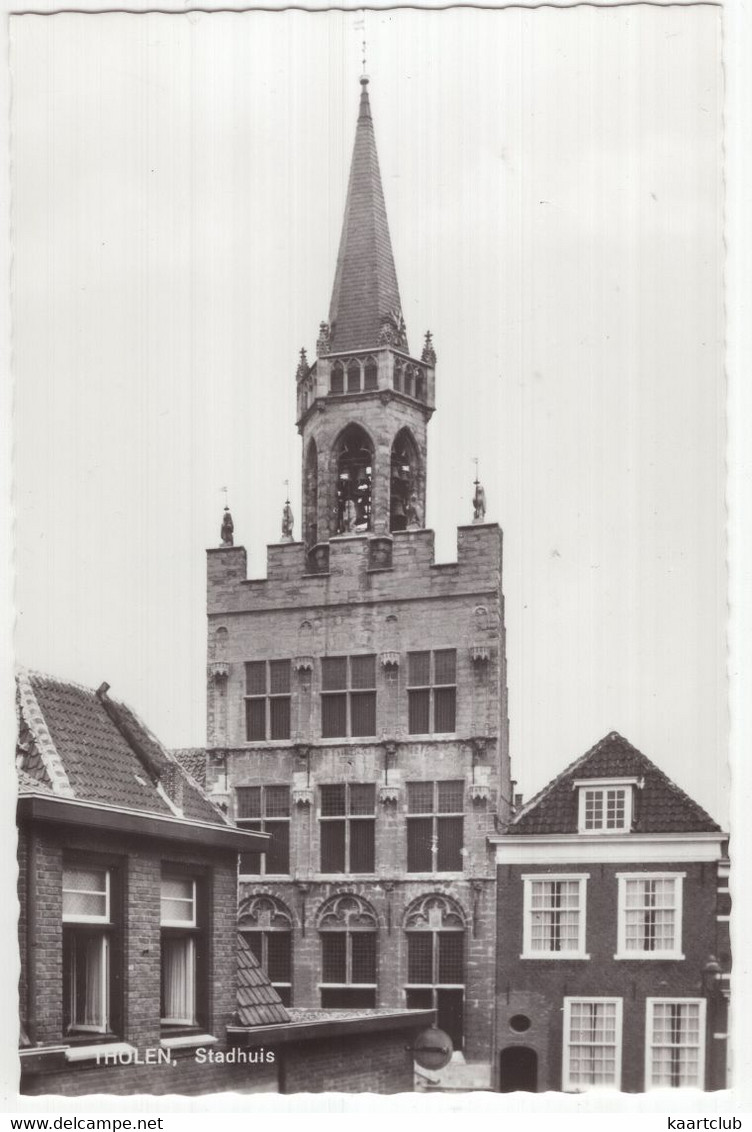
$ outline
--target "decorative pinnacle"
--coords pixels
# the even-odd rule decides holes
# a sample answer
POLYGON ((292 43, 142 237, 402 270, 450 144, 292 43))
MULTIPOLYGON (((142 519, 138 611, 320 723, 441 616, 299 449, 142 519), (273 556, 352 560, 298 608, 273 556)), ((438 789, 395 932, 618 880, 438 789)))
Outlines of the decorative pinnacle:
POLYGON ((234 530, 234 526, 228 503, 228 490, 226 486, 221 489, 225 496, 225 503, 221 531, 221 546, 228 547, 233 546, 234 542, 233 534, 234 530))
POLYGON ((432 333, 430 330, 425 333, 425 340, 421 357, 422 361, 431 366, 435 366, 436 362, 436 355, 432 340, 432 333))
POLYGON ((296 379, 299 381, 303 379, 308 375, 309 369, 306 352, 305 348, 301 348, 299 360, 296 373, 296 379))
POLYGON ((477 457, 474 458, 475 468, 475 472, 473 506, 474 510, 473 523, 483 523, 485 520, 486 506, 486 500, 484 488, 480 482, 478 470, 479 462, 477 457))

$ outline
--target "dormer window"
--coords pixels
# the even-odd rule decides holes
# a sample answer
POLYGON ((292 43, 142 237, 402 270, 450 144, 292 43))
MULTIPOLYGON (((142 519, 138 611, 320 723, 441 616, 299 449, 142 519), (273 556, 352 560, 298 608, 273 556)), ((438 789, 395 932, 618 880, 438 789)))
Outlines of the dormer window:
POLYGON ((573 785, 578 792, 578 832, 585 834, 610 833, 627 833, 632 829, 633 799, 634 788, 642 784, 636 777, 613 779, 588 779, 576 780, 573 785))

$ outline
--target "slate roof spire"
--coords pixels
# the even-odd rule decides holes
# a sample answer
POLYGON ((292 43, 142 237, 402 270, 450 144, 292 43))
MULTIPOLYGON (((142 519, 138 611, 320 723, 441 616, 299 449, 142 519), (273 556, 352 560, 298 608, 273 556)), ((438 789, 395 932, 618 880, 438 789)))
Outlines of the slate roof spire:
POLYGON ((368 92, 368 77, 360 78, 361 94, 345 211, 329 315, 331 330, 329 350, 335 352, 374 348, 389 341, 407 351, 400 299, 385 205, 368 92))

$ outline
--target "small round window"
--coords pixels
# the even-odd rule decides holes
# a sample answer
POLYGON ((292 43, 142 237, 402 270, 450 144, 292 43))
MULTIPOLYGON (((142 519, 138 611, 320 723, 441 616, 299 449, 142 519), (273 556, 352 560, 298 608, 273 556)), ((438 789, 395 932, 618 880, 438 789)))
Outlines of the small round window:
POLYGON ((514 1014, 509 1020, 509 1025, 512 1030, 518 1033, 524 1033, 531 1027, 531 1020, 527 1015, 521 1014, 514 1014))

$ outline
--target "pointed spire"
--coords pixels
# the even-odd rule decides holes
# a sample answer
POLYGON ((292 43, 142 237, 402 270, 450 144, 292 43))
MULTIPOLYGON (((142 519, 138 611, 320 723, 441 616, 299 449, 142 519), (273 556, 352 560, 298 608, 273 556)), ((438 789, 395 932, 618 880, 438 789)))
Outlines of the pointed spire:
POLYGON ((368 93, 368 78, 364 75, 361 79, 361 97, 340 246, 330 308, 330 348, 332 352, 373 348, 388 342, 407 350, 401 306, 387 218, 368 93))

